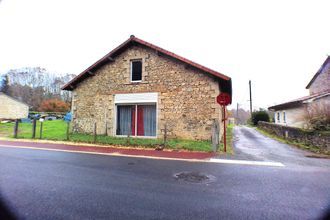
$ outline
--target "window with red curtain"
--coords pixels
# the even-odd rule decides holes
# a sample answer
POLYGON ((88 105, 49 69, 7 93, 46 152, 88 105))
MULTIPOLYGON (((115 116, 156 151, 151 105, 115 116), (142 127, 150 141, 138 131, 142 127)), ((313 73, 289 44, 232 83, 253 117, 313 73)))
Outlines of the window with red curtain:
POLYGON ((117 105, 117 129, 116 135, 127 135, 129 134, 133 136, 156 136, 156 105, 155 104, 151 105, 117 105))

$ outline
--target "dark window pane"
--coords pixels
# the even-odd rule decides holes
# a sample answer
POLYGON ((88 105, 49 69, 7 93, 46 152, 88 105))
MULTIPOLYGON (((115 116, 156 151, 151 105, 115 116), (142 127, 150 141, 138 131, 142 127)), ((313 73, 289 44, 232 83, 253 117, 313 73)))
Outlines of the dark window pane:
POLYGON ((117 125, 116 134, 119 135, 128 135, 128 134, 132 135, 132 131, 131 131, 133 127, 132 124, 132 119, 133 107, 135 106, 118 106, 117 109, 117 125))
POLYGON ((145 105, 147 106, 142 106, 143 108, 143 116, 144 132, 144 136, 156 136, 156 106, 154 105, 145 105))
POLYGON ((156 106, 154 105, 138 105, 137 108, 137 136, 156 136, 156 106))
POLYGON ((131 68, 132 74, 131 72, 132 76, 132 81, 138 81, 142 80, 142 61, 132 61, 132 70, 131 68))

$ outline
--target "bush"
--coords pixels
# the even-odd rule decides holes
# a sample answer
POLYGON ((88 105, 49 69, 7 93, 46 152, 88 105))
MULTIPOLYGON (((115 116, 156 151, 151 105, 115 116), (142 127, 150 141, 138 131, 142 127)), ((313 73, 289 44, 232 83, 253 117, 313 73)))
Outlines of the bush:
POLYGON ((263 110, 258 110, 260 111, 256 111, 252 113, 252 117, 251 120, 254 126, 258 125, 258 122, 261 121, 269 122, 270 120, 269 116, 267 111, 263 110))
POLYGON ((48 112, 67 112, 70 108, 69 104, 64 102, 64 101, 57 99, 47 99, 49 100, 44 100, 41 104, 39 108, 39 111, 48 112))
POLYGON ((330 131, 330 117, 315 117, 311 119, 310 118, 309 124, 310 122, 310 126, 313 130, 326 131, 330 131))
POLYGON ((313 130, 326 131, 330 131, 330 112, 328 108, 329 108, 327 102, 324 100, 318 100, 320 101, 309 104, 305 106, 305 111, 304 118, 307 123, 308 128, 313 130))

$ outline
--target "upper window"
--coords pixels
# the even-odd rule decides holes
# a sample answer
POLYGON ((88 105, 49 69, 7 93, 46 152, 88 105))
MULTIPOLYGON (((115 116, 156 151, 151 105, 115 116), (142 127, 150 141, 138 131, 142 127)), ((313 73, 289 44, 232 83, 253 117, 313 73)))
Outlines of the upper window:
POLYGON ((142 79, 142 60, 134 60, 132 61, 131 62, 131 81, 134 82, 141 81, 142 79))
POLYGON ((286 112, 283 112, 283 122, 286 123, 286 112))
POLYGON ((280 112, 278 112, 277 115, 277 121, 280 122, 280 112))

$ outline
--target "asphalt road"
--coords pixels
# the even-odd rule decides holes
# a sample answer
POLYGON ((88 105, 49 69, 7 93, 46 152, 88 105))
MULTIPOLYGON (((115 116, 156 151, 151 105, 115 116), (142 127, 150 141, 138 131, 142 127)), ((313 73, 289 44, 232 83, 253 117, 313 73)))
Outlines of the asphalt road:
POLYGON ((300 219, 315 219, 325 212, 330 202, 330 170, 323 167, 309 167, 309 169, 297 169, 290 166, 280 167, 222 164, 211 163, 147 159, 49 151, 0 147, 0 190, 2 198, 15 213, 17 218, 24 219, 300 219), (213 182, 205 183, 191 183, 174 179, 173 174, 184 171, 202 172, 214 176, 213 182))

